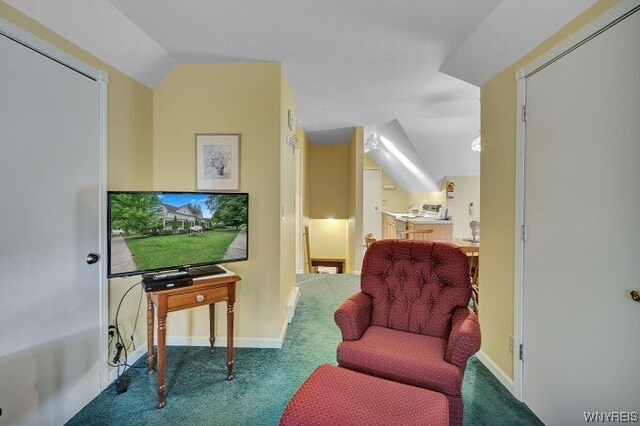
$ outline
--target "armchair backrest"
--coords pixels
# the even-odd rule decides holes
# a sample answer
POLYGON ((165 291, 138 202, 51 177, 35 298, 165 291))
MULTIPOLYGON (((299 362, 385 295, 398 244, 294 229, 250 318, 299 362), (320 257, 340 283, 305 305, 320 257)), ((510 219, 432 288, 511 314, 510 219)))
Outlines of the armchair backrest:
POLYGON ((445 338, 449 335, 452 313, 456 308, 468 306, 471 294, 468 260, 460 248, 451 243, 435 241, 397 240, 380 240, 371 245, 366 251, 361 272, 361 290, 372 297, 372 313, 371 324, 434 337, 445 338))

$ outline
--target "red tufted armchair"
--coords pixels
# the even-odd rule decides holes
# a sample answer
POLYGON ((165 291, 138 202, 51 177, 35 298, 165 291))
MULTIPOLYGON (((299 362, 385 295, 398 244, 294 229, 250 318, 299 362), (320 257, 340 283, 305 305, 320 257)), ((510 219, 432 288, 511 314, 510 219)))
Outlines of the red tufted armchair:
POLYGON ((335 321, 341 331, 343 340, 337 348, 337 359, 340 366, 396 381, 440 392, 448 397, 450 425, 461 425, 463 421, 462 379, 468 358, 479 350, 481 340, 478 319, 468 305, 471 294, 467 257, 456 245, 445 242, 406 240, 382 240, 374 243, 367 250, 363 261, 360 292, 343 302, 334 315, 335 321))

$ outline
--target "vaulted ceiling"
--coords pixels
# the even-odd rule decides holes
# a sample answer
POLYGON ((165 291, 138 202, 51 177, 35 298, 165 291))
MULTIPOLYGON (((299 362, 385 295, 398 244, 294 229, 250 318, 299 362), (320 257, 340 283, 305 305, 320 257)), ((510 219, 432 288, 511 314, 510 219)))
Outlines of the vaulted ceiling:
POLYGON ((372 155, 384 170, 397 177, 399 184, 409 190, 431 190, 447 175, 479 175, 479 154, 470 150, 471 141, 480 133, 479 86, 529 51, 595 2, 591 0, 399 0, 393 1, 373 0, 239 0, 4 0, 10 4, 131 77, 152 88, 159 85, 178 63, 195 63, 276 61, 282 63, 296 100, 298 124, 306 129, 312 143, 343 143, 350 127, 365 126, 367 133, 398 135, 391 141, 404 157, 412 159, 431 181, 430 185, 418 184, 403 161, 384 161, 392 154, 372 155))

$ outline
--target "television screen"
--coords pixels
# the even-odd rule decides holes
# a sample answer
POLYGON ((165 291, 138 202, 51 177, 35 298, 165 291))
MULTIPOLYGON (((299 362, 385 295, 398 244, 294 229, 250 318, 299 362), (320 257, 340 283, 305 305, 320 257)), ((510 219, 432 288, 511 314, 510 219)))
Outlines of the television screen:
POLYGON ((139 192, 109 191, 108 196, 108 277, 114 277, 213 264, 248 260, 248 193, 174 192, 139 192))

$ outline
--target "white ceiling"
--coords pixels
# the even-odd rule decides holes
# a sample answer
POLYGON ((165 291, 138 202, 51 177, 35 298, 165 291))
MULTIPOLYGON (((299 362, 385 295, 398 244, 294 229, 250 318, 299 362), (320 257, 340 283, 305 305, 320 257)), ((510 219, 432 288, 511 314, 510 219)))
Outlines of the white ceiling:
MULTIPOLYGON (((479 175, 479 155, 470 151, 470 143, 479 133, 479 85, 518 59, 592 4, 596 0, 395 0, 316 0, 135 0, 4 0, 10 4, 131 77, 152 88, 157 86, 178 63, 192 63, 276 61, 282 63, 296 100, 298 123, 308 131, 310 141, 344 143, 350 127, 383 128, 395 119, 408 139, 408 155, 418 155, 425 173, 438 183, 447 175, 479 175)), ((379 165, 386 171, 395 165, 383 163, 379 165)))

